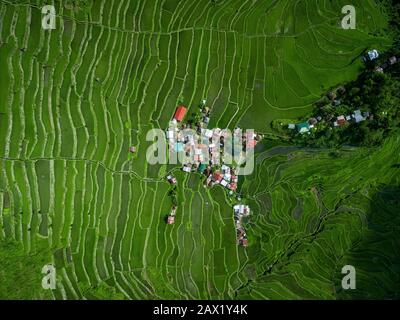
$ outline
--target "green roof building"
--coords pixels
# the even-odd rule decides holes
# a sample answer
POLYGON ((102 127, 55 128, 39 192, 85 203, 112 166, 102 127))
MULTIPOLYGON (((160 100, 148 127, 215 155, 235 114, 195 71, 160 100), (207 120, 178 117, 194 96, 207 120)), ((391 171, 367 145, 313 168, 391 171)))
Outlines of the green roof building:
POLYGON ((207 166, 206 165, 206 164, 201 163, 198 168, 198 170, 200 173, 204 173, 204 171, 205 171, 207 166))

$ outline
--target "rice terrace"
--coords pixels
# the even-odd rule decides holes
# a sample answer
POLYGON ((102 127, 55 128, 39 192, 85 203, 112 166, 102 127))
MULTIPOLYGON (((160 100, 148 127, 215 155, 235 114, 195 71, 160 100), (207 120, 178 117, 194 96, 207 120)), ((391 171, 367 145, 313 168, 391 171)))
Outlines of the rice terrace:
POLYGON ((400 6, 387 0, 0 0, 0 299, 64 299, 201 300, 399 299, 400 295, 400 6))

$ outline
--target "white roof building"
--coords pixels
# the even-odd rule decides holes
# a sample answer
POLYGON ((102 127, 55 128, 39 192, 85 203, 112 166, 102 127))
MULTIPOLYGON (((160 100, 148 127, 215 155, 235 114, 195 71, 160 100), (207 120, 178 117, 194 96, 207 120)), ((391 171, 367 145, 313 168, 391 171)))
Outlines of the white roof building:
POLYGON ((230 168, 228 166, 224 165, 222 165, 221 168, 222 171, 225 172, 230 172, 230 168))
POLYGON ((241 204, 239 204, 234 206, 234 212, 238 214, 248 216, 250 213, 250 207, 247 205, 241 204))
POLYGON ((170 140, 174 139, 174 131, 170 130, 168 130, 167 133, 168 140, 169 138, 170 140))
POLYGON ((368 54, 367 52, 369 60, 372 60, 370 61, 377 59, 379 56, 379 54, 377 50, 375 49, 368 51, 368 54))
POLYGON ((356 122, 358 123, 363 121, 367 119, 366 118, 362 116, 361 111, 359 110, 355 110, 354 113, 354 117, 356 122))

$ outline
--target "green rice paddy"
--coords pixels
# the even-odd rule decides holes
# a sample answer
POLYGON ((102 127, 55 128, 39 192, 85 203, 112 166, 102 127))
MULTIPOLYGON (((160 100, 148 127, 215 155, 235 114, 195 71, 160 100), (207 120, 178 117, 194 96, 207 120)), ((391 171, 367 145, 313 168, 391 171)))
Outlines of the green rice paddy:
MULTIPOLYGON (((356 78, 362 65, 358 55, 370 47, 385 50, 391 43, 385 32, 387 20, 384 10, 372 0, 352 1, 357 10, 357 30, 340 29, 341 9, 348 2, 321 0, 306 1, 172 0, 137 1, 129 0, 53 1, 57 14, 57 28, 51 31, 41 29, 41 7, 49 2, 37 0, 0 0, 0 243, 11 243, 31 277, 25 282, 14 272, 0 272, 0 298, 94 299, 98 298, 153 299, 328 299, 395 295, 390 282, 399 281, 396 228, 386 224, 388 219, 399 222, 393 210, 398 204, 399 169, 400 139, 392 138, 377 150, 346 148, 334 155, 328 150, 299 149, 289 146, 264 143, 257 148, 255 173, 240 179, 239 191, 253 210, 246 226, 250 242, 247 248, 237 247, 231 202, 223 188, 205 189, 198 174, 185 174, 172 166, 148 165, 146 161, 146 133, 152 128, 166 128, 177 105, 183 103, 194 113, 203 98, 212 109, 210 127, 250 128, 262 133, 272 133, 270 122, 276 119, 295 119, 307 115, 315 101, 332 86, 356 78), (359 271, 359 290, 353 294, 340 290, 341 266, 352 263, 359 271), (164 174, 172 169, 178 181, 178 207, 175 225, 166 225, 165 218, 171 209, 170 188, 164 174), (57 290, 42 292, 40 268, 47 263, 55 264, 57 272, 57 290), (38 279, 35 295, 30 288, 13 297, 3 285, 2 278, 14 279, 19 287, 38 279), (385 214, 377 215, 376 203, 382 203, 385 214), (127 151, 132 144, 138 149, 134 155, 127 151)), ((0 257, 10 255, 10 245, 0 246, 0 257)))

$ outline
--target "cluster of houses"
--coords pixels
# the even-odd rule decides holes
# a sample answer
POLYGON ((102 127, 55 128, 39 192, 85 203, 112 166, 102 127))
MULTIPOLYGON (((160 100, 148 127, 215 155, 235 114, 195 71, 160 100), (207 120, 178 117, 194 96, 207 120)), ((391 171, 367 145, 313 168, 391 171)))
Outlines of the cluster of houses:
POLYGON ((205 181, 206 186, 210 186, 211 187, 215 185, 219 184, 228 189, 232 191, 236 191, 237 187, 238 179, 235 169, 225 165, 221 165, 221 170, 217 170, 212 173, 209 169, 206 173, 206 176, 208 173, 208 176, 206 182, 205 181))
MULTIPOLYGON (((176 124, 181 123, 188 109, 183 106, 178 106, 176 110, 171 125, 166 132, 169 149, 177 152, 182 152, 187 156, 182 168, 185 173, 198 172, 207 176, 206 185, 209 186, 219 184, 234 192, 237 188, 238 179, 234 167, 223 164, 223 158, 220 153, 225 149, 232 150, 231 146, 227 144, 232 143, 231 134, 229 130, 217 128, 212 129, 207 129, 210 111, 205 105, 205 101, 203 100, 202 116, 200 121, 196 122, 192 127, 188 124, 181 124, 182 129, 193 129, 201 137, 199 139, 193 135, 185 135, 176 124), (217 169, 222 162, 221 170, 217 169)), ((245 158, 245 150, 255 147, 258 142, 262 137, 258 134, 246 132, 244 135, 238 127, 233 132, 233 140, 242 142, 241 148, 233 148, 234 155, 245 158)))
MULTIPOLYGON (((205 106, 206 102, 204 99, 202 104, 200 120, 195 123, 183 123, 187 111, 186 107, 181 105, 177 107, 171 124, 166 133, 169 149, 178 152, 183 152, 187 156, 191 155, 194 157, 187 157, 182 169, 186 173, 197 172, 207 177, 205 181, 205 186, 210 187, 216 185, 220 185, 227 189, 231 195, 237 190, 238 178, 235 167, 222 163, 221 149, 224 149, 226 143, 232 143, 230 139, 226 139, 232 134, 228 130, 224 130, 219 128, 212 129, 206 129, 209 122, 210 109, 205 106), (196 140, 195 136, 185 135, 181 129, 193 129, 201 138, 196 140)), ((247 246, 247 236, 241 221, 242 217, 248 216, 250 213, 249 205, 234 205, 234 215, 238 245, 247 246)), ((257 143, 262 137, 256 133, 244 133, 238 128, 233 131, 233 139, 240 138, 241 144, 240 150, 233 148, 234 153, 239 155, 247 149, 255 147, 257 143)), ((175 221, 176 206, 175 204, 167 218, 167 223, 172 225, 175 221)), ((177 184, 176 178, 171 174, 167 176, 168 182, 173 185, 177 184)))
POLYGON ((247 247, 248 243, 247 235, 245 230, 242 225, 242 218, 250 215, 250 209, 248 205, 240 204, 238 204, 233 207, 234 211, 234 218, 237 236, 237 243, 242 246, 247 247))
MULTIPOLYGON (((332 127, 342 127, 352 122, 355 123, 359 123, 366 120, 371 119, 372 117, 369 112, 362 112, 359 110, 355 110, 352 114, 348 115, 341 115, 335 118, 332 123, 332 127)), ((318 122, 322 120, 321 116, 316 118, 310 118, 308 121, 297 124, 289 124, 287 129, 293 130, 297 130, 297 132, 302 134, 306 133, 310 134, 310 130, 314 128, 318 122)))

